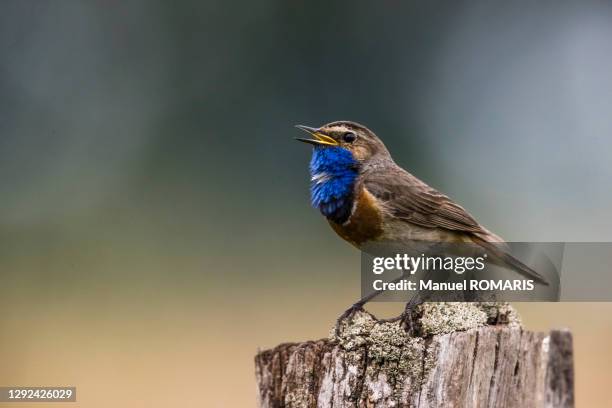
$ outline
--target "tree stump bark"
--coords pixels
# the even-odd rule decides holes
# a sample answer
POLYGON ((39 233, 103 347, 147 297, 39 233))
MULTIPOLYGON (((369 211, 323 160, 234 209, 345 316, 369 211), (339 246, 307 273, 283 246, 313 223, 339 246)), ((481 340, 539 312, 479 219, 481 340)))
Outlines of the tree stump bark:
POLYGON ((255 359, 260 407, 506 407, 512 408, 541 407, 574 407, 572 339, 568 331, 552 331, 548 334, 523 331, 513 309, 469 304, 435 304, 417 312, 419 336, 408 336, 399 323, 380 322, 368 313, 362 312, 341 328, 340 335, 317 341, 281 344, 273 349, 260 352, 255 359))

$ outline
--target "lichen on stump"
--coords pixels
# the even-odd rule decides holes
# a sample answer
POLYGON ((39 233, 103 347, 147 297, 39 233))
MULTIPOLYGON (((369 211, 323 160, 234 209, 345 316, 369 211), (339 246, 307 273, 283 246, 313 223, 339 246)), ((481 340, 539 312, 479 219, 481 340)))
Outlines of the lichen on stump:
POLYGON ((573 407, 573 372, 571 334, 566 331, 554 331, 547 335, 523 331, 517 314, 510 305, 497 303, 425 303, 414 309, 417 336, 409 336, 399 322, 383 322, 366 312, 360 312, 342 323, 337 334, 333 329, 328 339, 298 343, 288 343, 260 353, 255 357, 259 402, 262 407, 517 407, 573 407))

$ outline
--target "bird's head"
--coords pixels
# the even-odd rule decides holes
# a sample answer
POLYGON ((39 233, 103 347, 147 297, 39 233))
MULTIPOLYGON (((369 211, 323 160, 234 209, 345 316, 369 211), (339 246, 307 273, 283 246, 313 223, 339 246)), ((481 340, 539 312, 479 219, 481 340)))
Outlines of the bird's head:
POLYGON ((363 166, 375 158, 386 158, 390 155, 381 140, 371 131, 364 126, 353 122, 343 121, 337 121, 315 128, 300 125, 296 127, 310 134, 312 138, 297 138, 297 140, 313 145, 313 155, 309 166, 311 177, 311 204, 331 221, 340 224, 344 223, 350 215, 353 207, 354 191, 355 182, 363 166))
POLYGON ((388 151, 383 143, 373 132, 363 125, 354 122, 346 121, 335 121, 316 128, 301 125, 297 125, 296 127, 310 134, 313 138, 296 138, 296 140, 310 144, 318 148, 339 148, 347 150, 357 163, 363 163, 379 155, 389 155, 388 151))

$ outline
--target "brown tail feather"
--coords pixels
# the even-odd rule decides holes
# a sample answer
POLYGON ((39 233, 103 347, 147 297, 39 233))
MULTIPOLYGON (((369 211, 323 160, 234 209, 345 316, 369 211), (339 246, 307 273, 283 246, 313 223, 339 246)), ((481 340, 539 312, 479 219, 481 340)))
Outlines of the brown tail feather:
POLYGON ((494 243, 486 241, 484 239, 477 237, 473 237, 474 242, 483 247, 488 251, 488 253, 496 258, 504 264, 522 275, 544 285, 548 286, 549 282, 541 275, 499 247, 500 243, 494 243))

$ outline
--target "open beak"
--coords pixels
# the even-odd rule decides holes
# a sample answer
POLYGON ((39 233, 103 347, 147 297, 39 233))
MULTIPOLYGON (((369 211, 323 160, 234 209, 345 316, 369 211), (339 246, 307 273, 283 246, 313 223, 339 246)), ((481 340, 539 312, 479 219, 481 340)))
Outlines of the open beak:
POLYGON ((315 128, 310 127, 301 125, 296 125, 295 127, 308 133, 313 137, 313 139, 303 138, 294 138, 299 141, 317 146, 317 145, 332 146, 337 146, 338 142, 334 139, 320 132, 320 130, 315 128))

